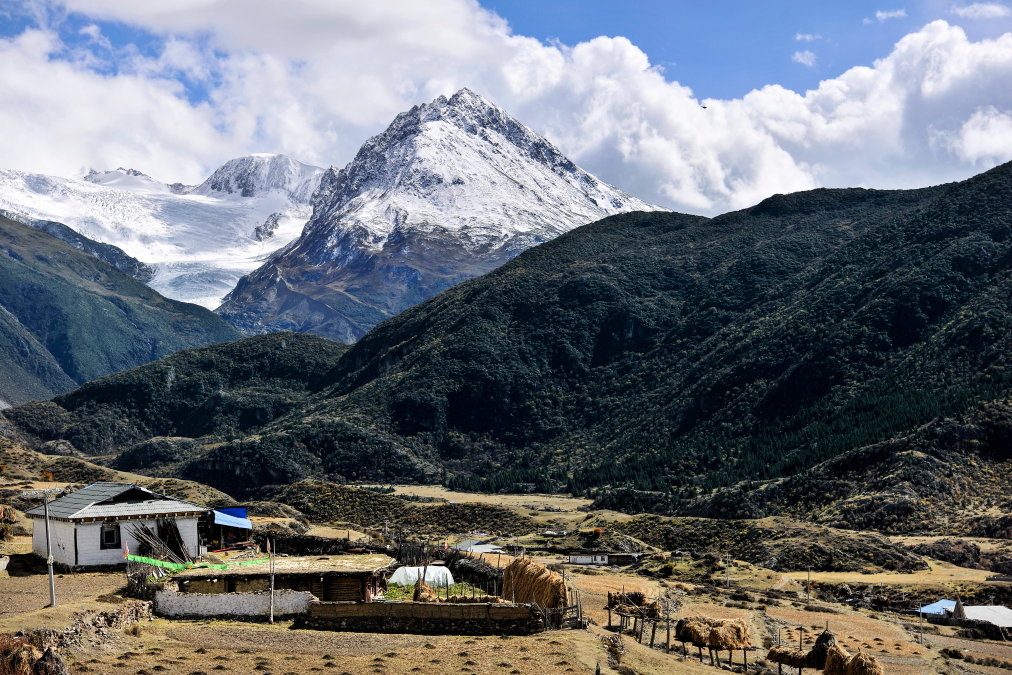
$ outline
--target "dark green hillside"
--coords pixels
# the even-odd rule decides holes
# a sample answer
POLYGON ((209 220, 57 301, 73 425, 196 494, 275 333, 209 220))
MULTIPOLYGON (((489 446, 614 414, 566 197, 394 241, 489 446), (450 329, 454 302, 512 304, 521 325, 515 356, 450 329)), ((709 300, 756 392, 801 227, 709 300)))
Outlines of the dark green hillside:
MULTIPOLYGON (((32 402, 4 412, 23 431, 42 442, 61 438, 70 441, 79 452, 103 455, 154 437, 201 437, 210 435, 231 437, 249 429, 262 426, 287 412, 307 406, 307 391, 332 368, 347 346, 314 336, 291 333, 275 333, 179 352, 150 364, 97 379, 50 402, 32 402)), ((123 469, 139 469, 179 459, 158 454, 161 446, 146 444, 120 458, 123 469)))
MULTIPOLYGON (((960 417, 935 420, 903 436, 846 452, 789 478, 760 482, 743 482, 703 496, 679 509, 683 515, 717 518, 758 518, 775 515, 787 515, 842 529, 875 530, 891 534, 985 536, 1007 538, 1012 532, 1012 519, 1005 515, 1012 506, 1009 497, 1012 485, 1009 463, 1012 459, 1012 401, 991 401, 960 417)), ((660 493, 625 495, 619 503, 661 497, 647 507, 653 511, 673 507, 660 493)), ((610 496, 603 496, 596 505, 607 509, 610 496)))
POLYGON ((235 339, 239 334, 211 312, 195 305, 168 300, 140 282, 107 263, 81 251, 43 231, 0 216, 0 304, 9 314, 1 343, 19 344, 16 335, 27 331, 50 356, 49 365, 44 367, 31 347, 26 347, 18 357, 7 349, 11 370, 37 374, 15 376, 19 384, 0 390, 0 397, 15 403, 37 396, 47 396, 109 373, 140 365, 184 348, 235 339), (59 365, 64 377, 52 374, 52 361, 59 365))
POLYGON ((58 392, 65 391, 77 385, 62 370, 50 353, 20 324, 14 316, 0 307, 0 362, 3 366, 0 370, 0 400, 5 402, 0 407, 26 400, 48 398, 58 392))
MULTIPOLYGON (((90 451, 123 450, 152 436, 208 436, 197 451, 149 448, 134 457, 163 454, 172 471, 235 493, 253 494, 264 486, 301 480, 444 481, 460 489, 515 490, 519 482, 589 494, 631 495, 670 513, 717 507, 697 501, 714 488, 795 475, 840 455, 903 436, 937 418, 951 417, 1008 395, 1012 324, 1012 164, 959 183, 913 191, 819 190, 773 197, 752 208, 711 219, 669 213, 620 215, 586 226, 535 248, 485 276, 467 281, 380 324, 340 357, 313 370, 289 405, 238 405, 243 411, 208 420, 217 405, 206 390, 181 397, 180 413, 141 396, 134 404, 97 405, 104 388, 80 389, 47 411, 22 408, 7 416, 37 436, 72 438, 90 451), (129 428, 121 437, 103 430, 101 443, 80 428, 129 428)), ((247 385, 224 383, 223 397, 247 385)), ((166 361, 143 372, 164 372, 166 361)))

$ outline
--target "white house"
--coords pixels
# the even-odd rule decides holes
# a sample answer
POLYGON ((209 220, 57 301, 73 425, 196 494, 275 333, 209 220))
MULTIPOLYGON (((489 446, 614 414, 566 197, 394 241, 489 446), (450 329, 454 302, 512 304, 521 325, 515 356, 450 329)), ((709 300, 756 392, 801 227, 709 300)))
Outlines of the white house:
MULTIPOLYGON (((54 561, 72 567, 122 564, 124 544, 128 546, 131 553, 137 553, 140 547, 131 533, 131 525, 142 522, 157 533, 156 520, 171 519, 175 521, 184 543, 193 555, 199 551, 198 517, 211 509, 196 504, 162 495, 133 484, 113 482, 98 482, 49 503, 49 527, 54 561)), ((45 558, 47 549, 45 509, 41 505, 27 511, 26 516, 33 519, 33 552, 45 558)))
POLYGON ((608 565, 608 554, 574 553, 569 554, 569 564, 594 565, 608 565))

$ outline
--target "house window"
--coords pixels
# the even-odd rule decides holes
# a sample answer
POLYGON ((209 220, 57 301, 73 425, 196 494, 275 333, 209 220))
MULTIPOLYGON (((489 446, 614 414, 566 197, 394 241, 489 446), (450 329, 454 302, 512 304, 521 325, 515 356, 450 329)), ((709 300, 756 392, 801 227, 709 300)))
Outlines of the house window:
POLYGON ((118 523, 106 523, 101 526, 100 543, 100 549, 116 549, 120 547, 120 528, 118 523))

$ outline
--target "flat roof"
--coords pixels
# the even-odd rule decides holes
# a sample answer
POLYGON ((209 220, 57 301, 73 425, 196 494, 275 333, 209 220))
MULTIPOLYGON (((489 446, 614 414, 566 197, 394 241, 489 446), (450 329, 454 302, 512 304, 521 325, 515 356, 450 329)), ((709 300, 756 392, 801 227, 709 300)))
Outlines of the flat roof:
MULTIPOLYGON (((320 556, 290 557, 277 557, 275 561, 275 574, 280 575, 305 574, 373 574, 394 564, 395 560, 383 554, 363 554, 357 555, 324 556, 329 559, 320 560, 320 556)), ((193 579, 216 578, 224 576, 253 576, 270 575, 270 566, 266 558, 263 562, 253 564, 231 565, 225 570, 210 568, 193 568, 174 575, 174 579, 193 579)))

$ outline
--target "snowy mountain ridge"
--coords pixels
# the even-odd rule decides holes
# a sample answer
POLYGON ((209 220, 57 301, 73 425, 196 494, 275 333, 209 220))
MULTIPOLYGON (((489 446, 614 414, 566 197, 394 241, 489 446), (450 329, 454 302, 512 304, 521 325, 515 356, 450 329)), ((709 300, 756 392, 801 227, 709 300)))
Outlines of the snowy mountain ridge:
POLYGON ((346 168, 326 170, 313 200, 313 214, 299 239, 274 253, 262 267, 243 278, 217 311, 240 330, 249 334, 279 330, 311 332, 345 342, 354 341, 374 324, 465 279, 485 273, 532 246, 554 238, 574 228, 620 212, 662 210, 601 181, 576 166, 552 144, 476 93, 464 88, 448 99, 442 96, 398 115, 386 130, 366 142, 346 168))
POLYGON ((148 284, 167 297, 215 308, 241 277, 260 265, 265 257, 298 237, 311 212, 310 201, 324 171, 281 155, 254 155, 228 161, 199 186, 167 185, 135 169, 121 168, 109 171, 86 170, 78 180, 12 170, 0 169, 0 209, 24 215, 30 219, 61 222, 85 237, 120 248, 131 257, 153 266, 156 272, 148 284))

